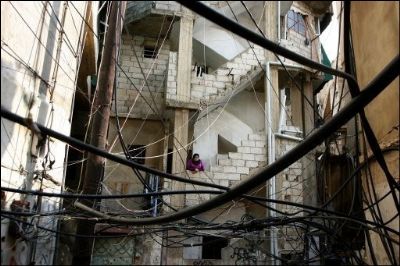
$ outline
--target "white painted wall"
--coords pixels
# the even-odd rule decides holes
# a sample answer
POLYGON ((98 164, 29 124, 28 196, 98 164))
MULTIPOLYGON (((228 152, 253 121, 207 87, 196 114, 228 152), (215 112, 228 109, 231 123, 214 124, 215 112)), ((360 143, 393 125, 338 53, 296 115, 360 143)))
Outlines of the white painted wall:
POLYGON ((255 132, 264 131, 265 125, 265 112, 260 108, 264 108, 263 103, 265 102, 264 93, 257 93, 257 99, 253 91, 248 91, 246 90, 233 97, 226 109, 228 111, 242 121, 251 128, 255 132))
MULTIPOLYGON (((195 20, 193 31, 193 38, 199 43, 193 47, 194 57, 196 61, 202 64, 206 64, 216 69, 221 65, 232 59, 249 48, 247 41, 241 38, 201 17, 200 17, 195 20), (213 58, 206 58, 211 54, 213 58), (206 57, 204 63, 204 54, 206 57), (214 52, 207 51, 208 49, 214 52)), ((230 4, 238 19, 240 24, 245 26, 250 29, 257 31, 254 24, 240 2, 234 2, 230 4)), ((257 22, 259 23, 263 8, 263 3, 258 1, 247 1, 246 5, 257 22)), ((217 10, 218 12, 234 20, 236 20, 228 6, 226 6, 217 10)))

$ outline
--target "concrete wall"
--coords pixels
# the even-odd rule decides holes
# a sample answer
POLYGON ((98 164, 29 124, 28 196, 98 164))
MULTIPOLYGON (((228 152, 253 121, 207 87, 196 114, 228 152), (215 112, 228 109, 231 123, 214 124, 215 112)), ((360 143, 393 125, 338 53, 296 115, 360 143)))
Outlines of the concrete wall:
MULTIPOLYGON (((306 32, 305 36, 296 32, 292 29, 287 29, 287 18, 285 18, 285 25, 281 25, 281 30, 282 32, 286 30, 286 37, 281 34, 280 45, 305 57, 310 58, 320 63, 321 59, 320 44, 316 34, 316 30, 313 22, 314 18, 314 15, 311 9, 305 4, 300 1, 294 1, 290 9, 300 13, 306 16, 305 22, 306 32), (307 37, 309 44, 304 44, 307 37), (311 42, 312 38, 314 40, 311 42)), ((283 62, 286 64, 300 65, 291 60, 281 57, 280 57, 283 62)))
POLYGON ((265 122, 264 103, 264 93, 256 93, 256 96, 253 91, 249 91, 245 90, 232 98, 226 109, 229 112, 235 116, 246 124, 251 127, 254 132, 259 132, 264 131, 265 126, 265 122))
MULTIPOLYGON (((386 64, 399 54, 399 2, 375 2, 353 2, 351 8, 351 23, 356 67, 357 69, 357 82, 358 80, 361 90, 384 68, 386 64)), ((364 109, 368 120, 382 148, 390 145, 399 141, 399 132, 393 128, 399 125, 399 78, 397 77, 377 98, 364 109)), ((371 173, 374 178, 374 186, 377 192, 377 197, 381 198, 389 189, 386 178, 377 163, 374 160, 371 164, 371 173)), ((378 235, 371 233, 372 243, 374 247, 378 264, 388 264, 390 263, 384 251, 378 235)), ((391 173, 398 181, 399 173, 399 155, 398 151, 385 154, 385 159, 391 173)), ((397 211, 394 205, 392 197, 389 197, 379 204, 383 217, 383 221, 390 219, 397 211)), ((394 218, 394 222, 387 224, 398 232, 399 220, 394 218)), ((399 263, 399 250, 395 248, 397 263, 399 263)), ((367 251, 368 263, 373 263, 367 251)), ((366 215, 368 219, 371 219, 371 215, 367 211, 366 215)), ((398 236, 392 235, 395 239, 399 240, 398 236)))
POLYGON ((222 111, 221 109, 217 109, 209 114, 208 117, 204 117, 196 123, 194 130, 194 137, 196 140, 193 144, 193 151, 200 154, 200 158, 205 162, 207 170, 208 168, 216 163, 216 157, 218 153, 218 135, 220 135, 233 144, 240 147, 242 139, 247 139, 247 135, 253 132, 250 127, 227 111, 222 111), (211 126, 207 132, 206 131, 209 126, 211 126))
MULTIPOLYGON (((1 21, 2 43, 1 98, 1 104, 8 110, 24 117, 32 116, 34 122, 38 122, 63 134, 69 135, 74 95, 76 86, 75 82, 80 64, 85 25, 78 12, 87 19, 98 13, 91 10, 98 5, 94 4, 88 9, 88 2, 71 2, 77 10, 60 2, 52 1, 46 3, 47 12, 41 2, 1 2, 1 21), (63 34, 59 29, 63 28, 63 34)), ((38 190, 42 186, 43 191, 60 193, 63 188, 66 153, 66 144, 53 139, 38 152, 36 145, 38 136, 26 128, 10 122, 2 118, 1 141, 1 180, 2 186, 24 189, 38 190), (45 170, 53 181, 43 178, 45 170), (50 160, 55 161, 50 169, 50 160), (39 174, 35 179, 34 170, 39 174), (45 155, 49 156, 46 161, 45 155)), ((5 219, 1 227, 2 245, 2 264, 29 264, 34 260, 36 265, 45 264, 52 264, 55 248, 55 239, 52 234, 41 237, 36 241, 30 243, 14 237, 8 234, 9 221, 5 219), (37 242, 33 251, 31 244, 37 242)), ((51 212, 59 209, 60 199, 43 197, 40 204, 37 197, 23 196, 13 193, 7 193, 3 208, 8 211, 13 200, 25 200, 31 203, 28 212, 51 212), (39 210, 33 208, 35 204, 39 204, 39 210)), ((52 216, 39 219, 37 224, 52 229, 56 229, 57 219, 52 216)), ((93 66, 94 62, 87 62, 93 66)), ((27 237, 34 237, 30 233, 27 237)), ((87 35, 93 35, 90 31, 87 35)), ((38 232, 43 235, 43 231, 38 232)))
MULTIPOLYGON (((164 141, 164 130, 162 124, 157 121, 145 121, 137 119, 129 119, 123 128, 122 132, 124 139, 126 145, 147 145, 145 157, 156 157, 154 158, 145 158, 145 165, 157 169, 162 169, 163 165, 164 141)), ((110 194, 137 193, 143 193, 143 185, 130 167, 120 165, 113 162, 107 162, 103 182, 103 194, 110 194)), ((120 201, 114 200, 105 200, 102 204, 104 210, 113 211, 127 211, 136 209, 138 210, 142 209, 143 199, 125 199, 120 201)), ((110 128, 108 141, 111 145, 117 137, 116 124, 115 118, 110 120, 110 128)), ((110 152, 124 156, 122 150, 119 140, 117 140, 110 152)), ((120 118, 120 124, 123 125, 125 119, 120 118)), ((142 176, 146 176, 143 171, 142 176)))
POLYGON ((150 58, 144 58, 143 51, 145 45, 150 44, 157 44, 157 40, 145 38, 140 36, 133 37, 126 34, 122 36, 122 42, 120 54, 120 59, 121 69, 118 68, 117 91, 117 101, 119 115, 124 116, 128 115, 133 118, 152 117, 157 117, 157 111, 163 110, 164 102, 164 88, 167 77, 167 68, 169 56, 169 44, 161 39, 158 43, 158 47, 160 47, 159 54, 156 59, 150 58), (144 77, 141 71, 140 66, 147 77, 147 85, 144 81, 144 77), (134 52, 136 52, 136 57, 134 52))
MULTIPOLYGON (((303 181, 305 178, 303 171, 303 165, 300 159, 299 161, 294 163, 276 176, 275 191, 275 199, 302 204, 304 191, 303 185, 303 181)), ((277 232, 278 242, 278 249, 279 255, 290 253, 294 251, 301 252, 303 248, 303 242, 301 230, 297 230, 291 226, 281 226, 277 232)), ((298 143, 298 141, 290 140, 277 136, 275 137, 276 157, 277 159, 295 147, 298 143)), ((302 216, 303 214, 300 209, 292 206, 278 205, 277 206, 279 210, 288 213, 299 213, 295 216, 302 216)))

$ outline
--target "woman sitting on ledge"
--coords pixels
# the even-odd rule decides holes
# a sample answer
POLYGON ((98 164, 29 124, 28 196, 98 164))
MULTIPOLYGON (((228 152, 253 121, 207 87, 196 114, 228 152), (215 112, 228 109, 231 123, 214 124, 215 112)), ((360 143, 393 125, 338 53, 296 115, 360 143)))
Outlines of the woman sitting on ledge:
POLYGON ((194 173, 201 171, 204 171, 204 166, 202 161, 200 160, 199 155, 197 153, 193 155, 192 159, 190 159, 188 160, 186 169, 192 171, 194 173))

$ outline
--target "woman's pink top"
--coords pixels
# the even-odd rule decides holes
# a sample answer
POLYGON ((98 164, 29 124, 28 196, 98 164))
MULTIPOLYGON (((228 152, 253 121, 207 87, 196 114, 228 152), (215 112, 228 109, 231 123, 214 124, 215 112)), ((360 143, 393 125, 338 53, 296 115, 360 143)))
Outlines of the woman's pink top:
POLYGON ((202 161, 200 159, 198 164, 196 164, 191 160, 193 159, 189 159, 187 163, 187 165, 186 169, 188 170, 195 171, 197 168, 200 171, 204 171, 204 166, 202 161))

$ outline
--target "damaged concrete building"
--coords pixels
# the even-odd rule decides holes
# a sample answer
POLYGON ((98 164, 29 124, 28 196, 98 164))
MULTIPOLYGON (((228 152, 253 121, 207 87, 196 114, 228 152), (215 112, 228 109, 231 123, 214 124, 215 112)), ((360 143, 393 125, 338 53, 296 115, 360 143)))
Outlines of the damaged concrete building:
MULTIPOLYGON (((118 140, 118 122, 130 155, 138 162, 157 169, 195 180, 210 182, 227 187, 231 187, 287 152, 312 131, 315 121, 313 88, 323 82, 324 76, 285 58, 279 57, 285 65, 285 70, 275 55, 235 35, 172 1, 137 1, 128 3, 119 61, 122 67, 118 71, 116 101, 108 139, 111 152, 123 155, 124 151, 118 140), (186 160, 194 153, 198 153, 206 166, 206 171, 194 174, 185 170, 186 160)), ((204 2, 222 14, 253 30, 257 29, 252 17, 268 38, 291 50, 319 63, 323 61, 323 55, 318 37, 326 26, 331 14, 331 3, 313 2, 269 2, 249 1, 243 6, 240 2, 208 1, 204 2)), ((133 238, 119 244, 121 248, 133 251, 117 258, 112 256, 117 244, 114 240, 95 240, 92 261, 96 263, 174 264, 179 265, 206 262, 217 264, 232 264, 239 259, 239 254, 234 255, 235 248, 249 248, 250 242, 240 238, 225 239, 212 234, 185 239, 186 248, 162 248, 170 243, 168 239, 178 232, 170 231, 162 235, 133 238)), ((310 190, 312 183, 303 182, 304 176, 312 175, 314 158, 310 153, 308 158, 295 163, 265 186, 259 188, 255 195, 270 196, 276 199, 301 203, 314 200, 308 192, 309 198, 303 198, 304 190, 310 190)), ((247 217, 261 218, 275 215, 264 208, 244 200, 235 202, 234 207, 229 204, 194 217, 201 220, 219 222, 238 221, 247 217), (217 216, 223 209, 232 209, 217 216)), ((138 178, 132 177, 132 169, 110 162, 106 166, 102 187, 103 194, 143 192, 145 188, 138 178)), ((290 257, 301 254, 304 248, 291 229, 281 229, 259 232, 258 239, 269 253, 290 257)), ((166 206, 158 209, 161 200, 149 199, 140 201, 128 199, 102 202, 100 207, 107 212, 119 211, 127 214, 148 208, 155 215, 160 212, 171 212, 166 206)), ((155 191, 184 190, 202 189, 204 187, 166 180, 143 172, 141 177, 146 179, 155 191)), ((164 203, 177 209, 195 205, 214 196, 205 194, 163 196, 164 203)), ((268 257, 255 250, 249 256, 260 264, 271 263, 268 257)), ((296 208, 285 209, 278 207, 282 212, 292 211, 296 208)))
POLYGON ((399 52, 399 2, 391 2, 350 3, 326 1, 81 1, 50 1, 25 3, 9 1, 1 3, 2 25, 2 98, 1 160, 2 200, 2 264, 113 265, 304 265, 395 264, 399 262, 398 182, 399 172, 399 101, 398 78, 364 109, 356 107, 347 120, 312 143, 308 141, 359 98, 355 85, 365 91, 372 80, 399 52), (338 56, 329 59, 320 39, 333 17, 340 21, 338 56), (106 84, 109 100, 107 104, 98 104, 103 63, 112 61, 110 80, 106 84), (99 182, 90 183, 88 176, 92 153, 102 158, 96 173, 99 182), (111 110, 110 117, 101 117, 107 131, 95 132, 93 124, 101 109, 111 110), (205 171, 187 171, 187 163, 194 154, 199 154, 205 171), (96 145, 90 140, 97 134, 103 136, 104 146, 96 145), (378 149, 365 126, 368 121, 377 140, 378 149), (297 148, 305 143, 311 148, 301 154, 297 148), (177 214, 209 206, 184 217, 177 214), (40 132, 48 127, 60 134, 40 132), (241 34, 237 27, 257 35, 241 34), (105 47, 113 47, 108 59, 105 47), (85 192, 86 182, 92 187, 85 192))
POLYGON ((70 135, 75 129, 71 126, 74 109, 79 103, 80 99, 86 99, 88 92, 86 77, 97 73, 97 63, 98 43, 92 28, 96 29, 97 3, 73 1, 19 2, 1 2, 1 107, 8 111, 27 118, 28 128, 3 118, 3 112, 1 120, 1 201, 2 213, 1 236, 1 265, 45 265, 58 264, 54 259, 59 248, 56 236, 48 231, 37 230, 44 227, 53 232, 58 230, 59 220, 57 215, 40 216, 40 213, 55 214, 62 211, 63 202, 61 198, 38 196, 7 191, 2 189, 10 188, 28 190, 39 190, 46 193, 60 193, 68 189, 65 185, 69 145, 59 140, 41 133, 34 123, 44 125, 62 134, 70 135), (33 218, 22 216, 11 216, 22 212, 35 213, 33 218))

